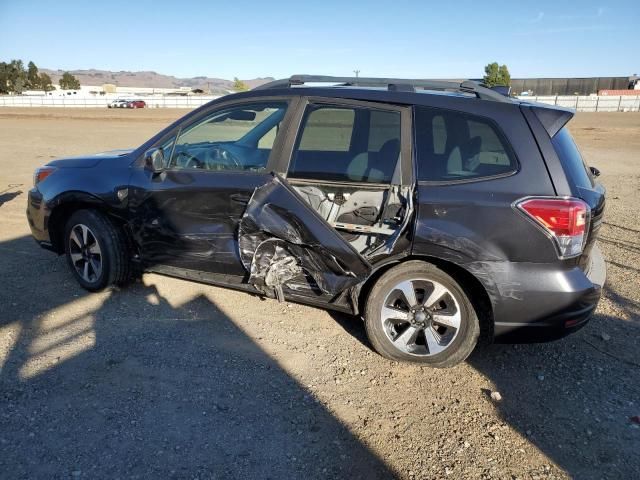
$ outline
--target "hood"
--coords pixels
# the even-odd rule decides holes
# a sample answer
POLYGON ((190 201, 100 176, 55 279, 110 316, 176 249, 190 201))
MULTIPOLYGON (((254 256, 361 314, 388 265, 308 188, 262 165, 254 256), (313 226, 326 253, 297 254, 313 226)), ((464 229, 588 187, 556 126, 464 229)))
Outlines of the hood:
POLYGON ((87 155, 70 157, 57 159, 47 163, 47 165, 62 168, 88 168, 93 167, 106 160, 112 160, 124 157, 131 153, 134 149, 121 149, 87 155))

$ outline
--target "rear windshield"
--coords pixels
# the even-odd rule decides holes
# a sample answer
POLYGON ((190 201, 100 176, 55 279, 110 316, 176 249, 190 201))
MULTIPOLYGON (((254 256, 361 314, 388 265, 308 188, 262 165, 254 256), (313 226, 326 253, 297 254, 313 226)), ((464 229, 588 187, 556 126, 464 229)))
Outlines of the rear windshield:
POLYGON ((580 153, 572 137, 567 128, 562 128, 552 139, 552 144, 571 180, 576 186, 584 188, 592 188, 594 184, 593 178, 580 153))

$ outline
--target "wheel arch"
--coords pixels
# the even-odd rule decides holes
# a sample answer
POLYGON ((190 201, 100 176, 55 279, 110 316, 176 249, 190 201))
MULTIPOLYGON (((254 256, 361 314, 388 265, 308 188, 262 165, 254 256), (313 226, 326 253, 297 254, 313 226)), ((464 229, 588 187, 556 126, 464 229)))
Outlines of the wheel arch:
POLYGON ((381 276, 393 267, 409 261, 421 261, 432 264, 444 271, 456 280, 468 295, 480 322, 481 339, 487 341, 493 338, 494 318, 492 304, 488 292, 480 280, 468 270, 452 262, 431 256, 411 255, 401 259, 388 262, 375 269, 361 287, 357 297, 356 314, 362 313, 371 290, 381 276))
POLYGON ((114 215, 103 200, 89 193, 88 192, 67 192, 57 197, 50 208, 50 214, 47 223, 47 227, 52 248, 57 254, 63 254, 65 250, 64 243, 64 232, 67 220, 78 210, 87 209, 99 211, 118 223, 123 226, 124 220, 114 215))

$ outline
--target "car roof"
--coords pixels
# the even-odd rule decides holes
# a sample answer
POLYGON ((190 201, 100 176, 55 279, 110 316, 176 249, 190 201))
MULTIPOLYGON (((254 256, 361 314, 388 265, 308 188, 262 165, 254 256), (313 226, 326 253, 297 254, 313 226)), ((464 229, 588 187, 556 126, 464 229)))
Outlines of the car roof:
MULTIPOLYGON (((294 75, 286 79, 275 80, 259 86, 250 91, 247 95, 256 96, 309 96, 363 100, 410 105, 429 105, 436 103, 451 106, 450 102, 456 103, 460 101, 467 102, 478 100, 497 105, 513 105, 517 103, 510 98, 476 81, 465 80, 410 79, 370 77, 338 77, 322 75, 294 75)), ((471 105, 466 102, 466 108, 471 105)))
POLYGON ((335 99, 354 100, 412 106, 416 105, 431 106, 468 110, 472 105, 483 106, 483 110, 487 108, 515 108, 521 102, 505 98, 506 102, 496 102, 482 99, 456 92, 450 92, 423 90, 413 92, 407 91, 392 91, 381 88, 309 86, 301 86, 290 88, 280 88, 256 89, 227 96, 226 99, 237 98, 286 97, 302 96, 335 99))
MULTIPOLYGON (((235 98, 287 97, 302 96, 314 98, 354 100, 410 106, 420 106, 451 109, 493 117, 498 111, 517 110, 528 107, 535 113, 551 137, 574 116, 574 110, 543 104, 534 104, 529 101, 506 97, 477 84, 471 86, 469 82, 432 81, 436 88, 432 89, 428 88, 431 81, 415 81, 425 85, 426 89, 416 90, 412 85, 400 84, 401 87, 412 87, 410 88, 392 88, 393 83, 384 88, 368 85, 350 85, 318 86, 306 84, 291 84, 284 81, 274 81, 269 85, 226 97, 224 101, 235 98)), ((394 79, 368 79, 372 84, 374 80, 390 81, 394 79)))

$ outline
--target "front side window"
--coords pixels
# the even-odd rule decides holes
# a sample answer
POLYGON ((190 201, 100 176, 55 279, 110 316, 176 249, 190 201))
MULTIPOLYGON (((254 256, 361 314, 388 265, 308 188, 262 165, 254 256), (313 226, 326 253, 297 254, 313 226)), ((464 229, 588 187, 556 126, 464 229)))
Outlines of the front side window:
POLYGON ((229 107, 215 112, 199 122, 180 131, 174 145, 170 145, 165 151, 172 151, 167 167, 175 169, 198 169, 212 171, 260 171, 265 169, 287 107, 287 102, 260 102, 229 107))
POLYGON ((390 183, 400 156, 401 114, 396 111, 389 111, 360 107, 350 107, 313 105, 309 107, 305 113, 289 170, 289 177, 296 178, 336 181, 374 183, 390 183))
POLYGON ((484 118, 457 112, 425 107, 415 107, 415 134, 417 153, 418 179, 424 181, 449 181, 470 180, 508 174, 517 170, 517 162, 515 156, 502 136, 492 122, 484 118))

